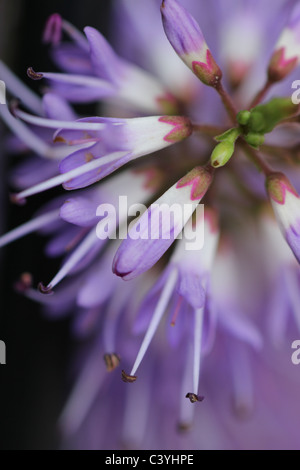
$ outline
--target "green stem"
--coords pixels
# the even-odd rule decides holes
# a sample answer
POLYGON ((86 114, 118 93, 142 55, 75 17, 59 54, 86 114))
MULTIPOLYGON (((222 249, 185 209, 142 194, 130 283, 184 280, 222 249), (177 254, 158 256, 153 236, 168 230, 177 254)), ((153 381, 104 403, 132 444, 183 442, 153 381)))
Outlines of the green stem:
POLYGON ((209 137, 213 137, 213 138, 217 135, 222 133, 227 130, 226 129, 226 128, 219 126, 215 126, 207 124, 193 124, 193 130, 196 132, 198 132, 205 135, 209 137))
POLYGON ((248 147, 247 143, 241 140, 240 143, 246 155, 258 168, 261 171, 267 176, 272 173, 274 172, 274 171, 263 158, 258 152, 249 146, 248 147))
POLYGON ((262 101, 273 84, 273 82, 268 79, 263 87, 257 94, 251 103, 249 107, 249 109, 251 109, 253 108, 262 102, 262 101))
POLYGON ((224 88, 221 82, 221 80, 215 87, 216 90, 220 96, 227 112, 230 118, 235 125, 236 123, 236 117, 238 112, 231 98, 224 88))

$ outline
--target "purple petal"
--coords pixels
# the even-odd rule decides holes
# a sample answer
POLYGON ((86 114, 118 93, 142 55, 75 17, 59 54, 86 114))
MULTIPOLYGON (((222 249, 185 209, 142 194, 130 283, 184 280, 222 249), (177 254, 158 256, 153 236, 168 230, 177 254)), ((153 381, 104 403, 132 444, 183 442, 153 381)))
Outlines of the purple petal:
MULTIPOLYGON (((92 184, 99 181, 113 172, 117 169, 122 166, 130 160, 130 154, 126 154, 125 156, 116 161, 107 164, 97 170, 93 170, 80 176, 73 179, 63 184, 63 187, 68 190, 83 188, 92 184)), ((61 162, 60 167, 60 171, 63 173, 69 170, 66 168, 72 169, 82 165, 87 162, 83 160, 85 155, 87 151, 81 150, 74 153, 76 164, 73 163, 71 156, 69 156, 61 162), (81 161, 81 164, 77 163, 81 161)))
POLYGON ((298 221, 292 226, 286 230, 286 239, 295 256, 299 263, 300 263, 300 221, 298 221))
POLYGON ((84 197, 77 196, 69 199, 65 202, 61 208, 60 213, 61 218, 67 222, 78 226, 85 227, 90 227, 96 224, 98 220, 96 216, 96 212, 98 204, 84 197))
POLYGON ((230 308, 228 305, 227 308, 222 308, 219 313, 219 320, 223 327, 227 330, 233 335, 237 338, 252 345, 256 350, 262 349, 263 342, 262 338, 259 332, 256 328, 248 319, 248 318, 242 315, 230 308))
POLYGON ((197 22, 187 10, 179 3, 175 0, 164 0, 161 8, 165 32, 171 44, 177 53, 177 54, 181 56, 189 54, 193 52, 197 52, 201 51, 205 42, 202 32, 197 22))
POLYGON ((69 85, 62 83, 56 83, 51 85, 51 89, 56 93, 66 98, 69 102, 74 103, 90 103, 108 97, 114 96, 115 92, 112 88, 108 88, 105 86, 101 87, 97 87, 73 85, 69 85))
POLYGON ((123 68, 120 60, 110 45, 102 35, 95 29, 91 27, 86 27, 84 30, 88 40, 90 48, 90 56, 94 71, 98 76, 114 83, 118 83, 121 77, 120 76, 122 72, 123 68))
POLYGON ((52 57, 54 61, 60 69, 66 72, 72 73, 85 74, 92 74, 93 70, 90 59, 87 53, 81 49, 77 46, 72 44, 62 44, 58 47, 53 49, 51 53, 52 57))
POLYGON ((69 226, 63 231, 60 230, 58 235, 52 238, 47 244, 45 249, 45 253, 50 257, 55 257, 67 254, 67 248, 77 236, 80 230, 76 227, 69 226))
POLYGON ((200 276, 194 272, 187 271, 183 269, 180 274, 180 279, 178 289, 178 293, 185 298, 188 303, 196 309, 203 307, 205 300, 205 291, 202 285, 203 281, 203 277, 200 276))
POLYGON ((58 163, 54 161, 42 159, 39 157, 34 156, 21 163, 14 168, 11 175, 10 180, 13 186, 21 190, 26 189, 47 179, 58 174, 58 163))
POLYGON ((84 338, 93 333, 97 327, 99 320, 99 309, 95 308, 89 309, 83 309, 78 312, 75 317, 72 326, 72 331, 76 337, 84 338))
POLYGON ((101 262, 89 274, 85 276, 84 282, 78 293, 77 298, 77 303, 81 306, 87 308, 92 307, 103 304, 110 296, 118 280, 111 271, 111 258, 109 261, 101 259, 101 262))
POLYGON ((49 92, 43 96, 43 106, 46 116, 50 119, 54 119, 70 121, 76 120, 77 117, 76 114, 71 107, 66 101, 63 97, 57 95, 49 92))

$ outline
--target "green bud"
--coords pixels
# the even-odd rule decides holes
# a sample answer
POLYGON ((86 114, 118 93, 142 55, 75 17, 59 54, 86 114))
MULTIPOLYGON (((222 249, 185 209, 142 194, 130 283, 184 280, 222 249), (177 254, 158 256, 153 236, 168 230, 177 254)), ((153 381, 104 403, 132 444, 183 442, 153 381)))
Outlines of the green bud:
POLYGON ((215 137, 215 140, 219 142, 227 141, 228 142, 234 143, 241 133, 241 130, 238 128, 233 128, 229 129, 222 134, 215 137))
POLYGON ((258 133, 250 132, 245 137, 246 142, 250 145, 256 149, 260 147, 259 146, 263 144, 265 139, 264 136, 264 135, 258 133))
POLYGON ((223 166, 227 163, 233 154, 235 148, 234 143, 228 141, 224 141, 224 142, 219 143, 214 149, 211 155, 211 165, 215 168, 223 166))
POLYGON ((252 110, 250 118, 247 125, 249 132, 259 133, 263 134, 271 132, 274 128, 280 121, 284 120, 293 116, 297 113, 299 109, 299 105, 294 105, 290 98, 274 98, 267 103, 257 106, 252 110))
POLYGON ((242 110, 244 111, 240 111, 237 115, 237 121, 240 125, 244 126, 247 125, 251 115, 251 112, 247 110, 242 110))
POLYGON ((268 128, 268 123, 267 123, 263 114, 258 110, 254 110, 251 114, 251 115, 248 122, 248 129, 252 131, 250 132, 264 134, 266 131, 267 126, 268 128))

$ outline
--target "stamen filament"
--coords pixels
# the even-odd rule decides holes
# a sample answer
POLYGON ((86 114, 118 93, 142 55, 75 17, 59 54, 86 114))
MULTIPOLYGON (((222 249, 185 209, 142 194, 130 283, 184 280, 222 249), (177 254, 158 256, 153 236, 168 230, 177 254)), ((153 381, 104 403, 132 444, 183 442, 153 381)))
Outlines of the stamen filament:
POLYGON ((49 291, 53 288, 67 276, 70 272, 78 263, 88 252, 92 248, 95 243, 99 242, 100 245, 102 241, 97 238, 96 230, 93 228, 86 237, 83 241, 71 255, 63 265, 59 271, 49 283, 45 289, 44 288, 45 292, 49 291))
POLYGON ((9 68, 0 60, 0 79, 4 81, 6 85, 10 92, 22 101, 22 103, 32 111, 43 116, 44 112, 42 102, 42 100, 38 96, 25 85, 23 83, 19 78, 15 76, 9 68))
POLYGON ((0 115, 6 124, 11 130, 14 134, 18 136, 22 142, 23 142, 31 149, 39 155, 43 157, 51 152, 52 148, 48 145, 20 121, 13 117, 6 105, 0 105, 0 115))
POLYGON ((104 380, 106 377, 106 371, 99 368, 99 364, 102 363, 101 354, 95 351, 83 369, 60 416, 59 421, 60 426, 66 435, 70 435, 74 433, 79 429, 88 413, 95 400, 104 380), (98 370, 97 374, 95 374, 95 370, 98 370))
POLYGON ((177 269, 173 269, 170 273, 162 292, 159 300, 153 315, 149 326, 141 346, 134 364, 130 374, 130 376, 134 376, 138 368, 141 363, 146 352, 148 348, 161 320, 174 289, 177 280, 178 274, 177 269))
POLYGON ((174 313, 172 317, 171 324, 171 326, 175 326, 176 322, 180 309, 183 300, 183 296, 180 296, 177 302, 176 308, 174 313))
POLYGON ((11 243, 16 240, 42 228, 47 225, 53 222, 59 218, 59 208, 50 212, 41 215, 31 220, 8 232, 1 237, 0 238, 0 248, 11 243))
POLYGON ((37 126, 56 129, 56 130, 60 128, 74 130, 79 130, 96 131, 104 129, 106 125, 103 123, 95 123, 72 121, 63 121, 52 119, 43 118, 38 116, 34 116, 19 109, 15 109, 14 114, 21 119, 26 122, 37 126))
POLYGON ((193 345, 191 342, 188 346, 186 362, 183 373, 182 382, 180 389, 180 398, 179 421, 179 425, 185 429, 192 425, 195 412, 195 407, 190 404, 186 398, 186 392, 191 389, 192 383, 191 384, 193 358, 194 350, 193 345))
POLYGON ((28 197, 47 190, 53 188, 69 181, 77 177, 87 173, 100 167, 108 163, 111 163, 121 158, 127 154, 127 152, 120 152, 115 152, 89 162, 65 173, 60 174, 43 182, 24 190, 17 194, 13 195, 13 200, 17 202, 25 199, 28 197))
POLYGON ((193 389, 195 394, 198 395, 199 380, 200 376, 201 356, 202 333, 203 329, 203 308, 199 309, 194 311, 195 318, 194 341, 194 351, 193 374, 193 389))
POLYGON ((253 385, 248 353, 247 353, 245 345, 241 344, 236 344, 233 351, 232 346, 230 346, 230 355, 232 371, 234 398, 234 407, 239 417, 243 418, 247 417, 253 408, 253 385))
MULTIPOLYGON (((26 126, 23 122, 17 119, 11 114, 6 105, 0 105, 0 115, 6 124, 17 137, 31 149, 41 157, 44 158, 56 160, 60 160, 64 158, 70 154, 70 147, 65 145, 53 146, 49 145, 46 143, 26 126)), ((78 149, 86 147, 92 145, 89 143, 87 144, 82 144, 76 148, 72 148, 72 153, 78 149)))
POLYGON ((59 73, 34 72, 30 67, 27 72, 30 78, 36 79, 40 79, 44 78, 62 83, 81 86, 86 87, 99 88, 113 94, 115 91, 115 87, 108 82, 104 80, 98 78, 85 75, 79 75, 59 73))

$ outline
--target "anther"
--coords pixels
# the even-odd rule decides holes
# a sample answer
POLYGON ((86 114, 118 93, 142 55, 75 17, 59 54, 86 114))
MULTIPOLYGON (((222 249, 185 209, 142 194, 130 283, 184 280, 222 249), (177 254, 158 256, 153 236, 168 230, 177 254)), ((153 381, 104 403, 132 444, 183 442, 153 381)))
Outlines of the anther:
POLYGON ((204 400, 204 396, 200 396, 195 394, 196 393, 187 393, 186 396, 190 401, 192 403, 198 402, 202 402, 204 400))
POLYGON ((119 355, 115 353, 111 353, 111 354, 108 353, 104 355, 104 361, 108 372, 111 372, 116 369, 119 365, 120 361, 120 357, 119 355))
POLYGON ((127 374, 123 369, 122 372, 122 380, 127 383, 134 383, 136 381, 137 377, 137 376, 127 374))
POLYGON ((35 72, 32 67, 30 67, 27 69, 27 73, 28 77, 34 80, 41 80, 43 78, 43 74, 41 73, 35 72))

